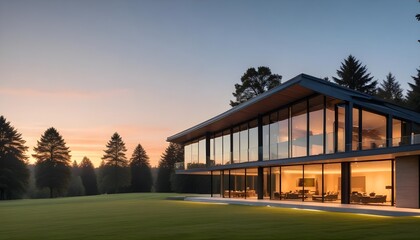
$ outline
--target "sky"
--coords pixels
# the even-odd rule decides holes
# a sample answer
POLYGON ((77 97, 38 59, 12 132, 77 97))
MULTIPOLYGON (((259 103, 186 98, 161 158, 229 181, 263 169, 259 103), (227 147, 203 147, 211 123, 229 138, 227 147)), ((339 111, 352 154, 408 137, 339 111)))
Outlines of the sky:
POLYGON ((382 81, 389 72, 393 73, 403 88, 407 89, 420 64, 420 22, 416 21, 415 15, 420 12, 420 4, 417 0, 327 1, 284 0, 280 1, 218 1, 186 1, 155 0, 151 1, 107 0, 38 1, 0 0, 0 113, 21 133, 29 148, 28 157, 32 154, 37 141, 48 127, 55 127, 63 137, 71 151, 72 161, 80 162, 85 155, 98 167, 106 144, 115 131, 121 135, 128 149, 126 156, 130 158, 135 146, 140 143, 149 155, 152 166, 156 166, 167 145, 166 138, 223 112, 228 110, 234 86, 249 67, 268 66, 274 73, 282 75, 284 82, 301 73, 323 78, 335 76, 342 61, 351 54, 361 61, 376 80, 382 81))

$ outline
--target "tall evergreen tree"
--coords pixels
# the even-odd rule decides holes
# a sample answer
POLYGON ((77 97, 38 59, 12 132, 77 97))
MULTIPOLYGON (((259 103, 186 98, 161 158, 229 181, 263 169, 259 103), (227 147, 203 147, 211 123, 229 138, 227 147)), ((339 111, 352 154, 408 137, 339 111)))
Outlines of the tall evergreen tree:
POLYGON ((376 90, 377 81, 373 79, 367 71, 367 67, 362 65, 354 56, 350 55, 344 61, 341 65, 340 69, 336 71, 339 78, 333 77, 334 82, 342 86, 355 90, 369 94, 374 95, 376 90))
POLYGON ((414 110, 418 112, 420 112, 420 68, 418 69, 417 70, 417 76, 412 76, 414 83, 408 83, 411 89, 408 90, 406 98, 408 106, 412 108, 414 110))
POLYGON ((25 142, 15 128, 2 116, 0 116, 0 200, 16 198, 20 197, 24 192, 28 184, 29 175, 29 171, 27 167, 27 157, 25 154, 28 148, 24 145, 25 142))
POLYGON ((182 162, 184 159, 184 152, 183 147, 177 144, 170 143, 161 157, 158 167, 158 174, 156 182, 156 192, 171 192, 171 176, 174 172, 174 166, 176 162, 182 162))
POLYGON ((386 77, 386 78, 380 85, 377 91, 377 96, 386 100, 393 102, 397 104, 401 104, 403 101, 403 91, 398 81, 396 81, 395 76, 393 76, 391 72, 386 77))
POLYGON ((127 150, 123 141, 121 137, 118 133, 114 133, 110 141, 106 144, 107 149, 103 151, 106 152, 102 158, 105 164, 101 169, 101 174, 102 182, 105 187, 105 191, 108 193, 117 193, 122 191, 124 187, 128 187, 130 180, 128 166, 128 161, 125 155, 125 153, 127 150))
POLYGON ((88 195, 94 195, 98 194, 97 178, 96 175, 94 167, 90 159, 85 156, 79 166, 80 172, 80 176, 85 190, 85 194, 88 195))
POLYGON ((36 184, 38 188, 49 188, 51 198, 61 193, 67 188, 71 176, 70 165, 70 152, 63 138, 55 128, 48 128, 41 137, 40 141, 37 141, 37 145, 34 149, 35 154, 32 155, 36 160, 35 172, 36 184))
POLYGON ((230 105, 233 107, 238 105, 251 99, 258 95, 259 95, 277 86, 281 83, 282 76, 277 74, 272 74, 270 68, 262 66, 257 69, 253 68, 249 68, 244 74, 241 78, 241 84, 235 84, 235 92, 231 94, 235 97, 235 101, 230 101, 230 105))
POLYGON ((138 144, 135 149, 130 160, 131 180, 131 185, 132 191, 137 192, 150 192, 152 185, 152 177, 148 154, 146 152, 140 144, 138 144))

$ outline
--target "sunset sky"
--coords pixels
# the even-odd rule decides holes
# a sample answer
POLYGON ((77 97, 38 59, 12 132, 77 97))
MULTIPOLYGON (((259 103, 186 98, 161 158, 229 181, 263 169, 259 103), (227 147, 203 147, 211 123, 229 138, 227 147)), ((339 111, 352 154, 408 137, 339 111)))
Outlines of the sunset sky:
POLYGON ((40 1, 0 0, 0 113, 22 134, 30 149, 28 155, 32 154, 36 142, 47 128, 54 127, 61 133, 71 150, 72 160, 80 161, 86 155, 98 167, 107 142, 114 132, 119 132, 128 147, 127 158, 131 156, 134 146, 141 143, 150 157, 152 166, 156 166, 160 156, 168 144, 167 137, 203 121, 230 108, 229 103, 234 86, 248 67, 267 66, 287 80, 301 73, 331 78, 345 57, 352 54, 366 65, 375 78, 381 81, 391 71, 405 89, 420 66, 420 24, 414 17, 420 10, 420 3, 416 0, 398 1, 218 1, 127 1, 123 0, 107 1, 40 1))

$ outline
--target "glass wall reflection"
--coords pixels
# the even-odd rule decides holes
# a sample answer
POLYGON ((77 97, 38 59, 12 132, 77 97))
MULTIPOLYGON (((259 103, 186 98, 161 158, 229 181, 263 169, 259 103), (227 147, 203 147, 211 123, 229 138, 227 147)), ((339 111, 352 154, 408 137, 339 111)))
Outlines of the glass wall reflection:
POLYGON ((376 114, 368 111, 362 110, 362 122, 361 126, 362 130, 362 150, 386 147, 386 117, 382 115, 376 114))
POLYGON ((303 101, 292 106, 291 132, 292 136, 292 157, 299 157, 307 155, 307 135, 308 131, 307 126, 307 102, 303 101))
POLYGON ((316 155, 323 154, 324 150, 324 111, 324 96, 318 96, 313 98, 309 99, 309 155, 316 155))

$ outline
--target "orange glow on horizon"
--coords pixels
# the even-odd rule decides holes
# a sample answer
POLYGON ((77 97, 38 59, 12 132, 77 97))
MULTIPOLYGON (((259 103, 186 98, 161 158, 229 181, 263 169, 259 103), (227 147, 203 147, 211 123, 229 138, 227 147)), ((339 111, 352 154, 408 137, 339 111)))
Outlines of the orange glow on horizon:
MULTIPOLYGON (((102 128, 78 129, 64 129, 56 128, 60 133, 66 142, 66 146, 70 148, 71 162, 76 161, 80 163, 84 156, 88 157, 97 168, 100 165, 106 145, 114 131, 106 130, 102 128)), ((119 126, 115 128, 122 137, 127 149, 126 156, 128 160, 129 160, 135 147, 140 143, 146 151, 149 157, 151 166, 156 168, 161 156, 168 144, 165 140, 167 136, 175 131, 163 128, 145 128, 126 125, 128 126, 119 126)), ((24 130, 18 129, 22 134, 23 139, 27 142, 25 145, 29 147, 27 154, 29 158, 29 161, 32 165, 36 161, 32 156, 34 153, 33 149, 36 145, 41 136, 48 127, 45 128, 23 129, 24 130)))

